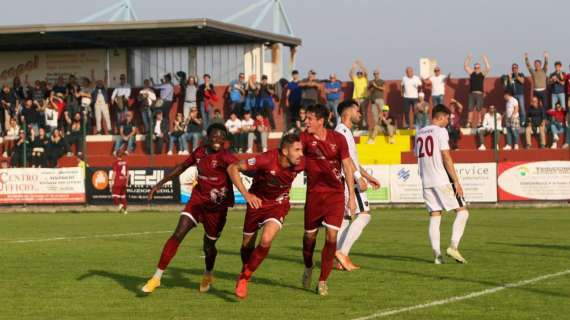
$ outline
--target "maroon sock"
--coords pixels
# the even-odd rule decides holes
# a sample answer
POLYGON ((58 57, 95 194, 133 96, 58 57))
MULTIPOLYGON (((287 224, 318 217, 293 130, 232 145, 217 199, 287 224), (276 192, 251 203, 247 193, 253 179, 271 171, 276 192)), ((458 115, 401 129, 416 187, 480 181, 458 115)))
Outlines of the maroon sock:
POLYGON ((120 202, 120 199, 117 197, 112 197, 113 203, 115 206, 118 206, 120 202))
POLYGON ((251 277, 251 274, 256 271, 256 270, 263 261, 267 256, 270 249, 270 247, 266 247, 259 245, 258 245, 253 252, 248 263, 247 264, 245 268, 245 271, 247 278, 251 277))
POLYGON ((334 255, 336 248, 336 241, 326 241, 322 252, 321 261, 321 271, 319 281, 326 281, 332 269, 334 259, 334 255))
POLYGON ((124 209, 126 210, 127 208, 127 202, 126 195, 125 197, 121 199, 121 203, 122 203, 124 209))
POLYGON ((165 270, 168 265, 172 259, 176 254, 180 241, 172 237, 167 240, 167 241, 164 246, 158 265, 159 270, 165 270))
POLYGON ((312 239, 304 238, 303 241, 303 257, 306 269, 307 268, 311 268, 313 265, 313 255, 316 243, 316 239, 312 239))

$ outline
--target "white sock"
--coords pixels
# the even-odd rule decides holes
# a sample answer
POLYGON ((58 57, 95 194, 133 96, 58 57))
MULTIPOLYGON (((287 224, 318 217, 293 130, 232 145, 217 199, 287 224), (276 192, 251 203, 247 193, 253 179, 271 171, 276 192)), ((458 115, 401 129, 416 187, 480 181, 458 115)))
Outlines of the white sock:
POLYGON ((345 240, 350 224, 350 219, 344 218, 343 217, 342 223, 340 229, 337 234, 337 250, 341 250, 340 249, 345 240))
POLYGON ((466 224, 469 216, 469 212, 466 210, 460 210, 462 211, 458 211, 452 228, 451 247, 457 249, 459 245, 459 243, 463 235, 466 224))
POLYGON ((162 275, 164 271, 165 270, 158 269, 158 267, 154 275, 152 276, 155 278, 161 279, 162 275))
POLYGON ((440 232, 441 216, 431 216, 430 218, 429 229, 429 236, 432 248, 434 252, 434 255, 437 256, 441 255, 440 244, 440 232))
POLYGON ((348 255, 352 246, 360 236, 363 230, 370 221, 370 214, 361 213, 363 214, 358 214, 357 218, 351 223, 343 243, 340 250, 344 255, 348 255))

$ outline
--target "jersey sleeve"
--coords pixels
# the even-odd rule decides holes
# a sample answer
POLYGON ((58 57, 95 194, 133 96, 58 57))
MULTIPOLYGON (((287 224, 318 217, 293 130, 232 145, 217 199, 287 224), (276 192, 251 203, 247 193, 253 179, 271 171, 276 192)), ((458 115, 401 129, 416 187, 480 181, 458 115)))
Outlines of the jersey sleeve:
POLYGON ((262 170, 267 167, 270 162, 271 158, 271 154, 266 152, 246 159, 245 162, 246 167, 247 167, 246 171, 250 172, 254 172, 260 170, 262 170))
POLYGON ((449 137, 448 133, 446 129, 442 129, 440 130, 439 131, 438 136, 437 136, 439 148, 441 151, 450 150, 449 143, 449 137))
POLYGON ((239 159, 233 154, 226 150, 222 156, 221 158, 223 163, 226 168, 230 165, 238 161, 239 159))

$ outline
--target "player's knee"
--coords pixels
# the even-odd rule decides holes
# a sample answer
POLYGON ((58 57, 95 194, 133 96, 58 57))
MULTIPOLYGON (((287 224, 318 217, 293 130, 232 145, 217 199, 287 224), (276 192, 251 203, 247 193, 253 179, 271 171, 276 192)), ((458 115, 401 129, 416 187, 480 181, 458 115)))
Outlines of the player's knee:
POLYGON ((217 252, 216 246, 215 246, 217 239, 215 240, 210 238, 206 235, 204 235, 203 244, 203 250, 206 254, 211 253, 217 252))

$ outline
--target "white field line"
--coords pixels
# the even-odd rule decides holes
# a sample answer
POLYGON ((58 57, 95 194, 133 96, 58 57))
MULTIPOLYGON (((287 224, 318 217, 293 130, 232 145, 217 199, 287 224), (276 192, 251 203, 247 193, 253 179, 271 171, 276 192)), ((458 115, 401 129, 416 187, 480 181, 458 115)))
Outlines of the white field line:
POLYGON ((5 243, 22 243, 43 242, 73 240, 104 238, 127 237, 134 236, 154 234, 169 233, 174 232, 171 230, 169 231, 152 231, 133 233, 106 234, 71 237, 59 237, 39 239, 33 239, 21 240, 9 241, 5 243))
POLYGON ((495 293, 507 289, 516 288, 535 283, 545 280, 570 274, 570 269, 568 269, 563 271, 544 275, 534 278, 504 285, 475 292, 460 296, 456 296, 441 300, 434 301, 403 308, 390 310, 381 310, 367 316, 351 319, 354 320, 365 320, 381 318, 411 311, 433 307, 476 298, 482 296, 495 293))

